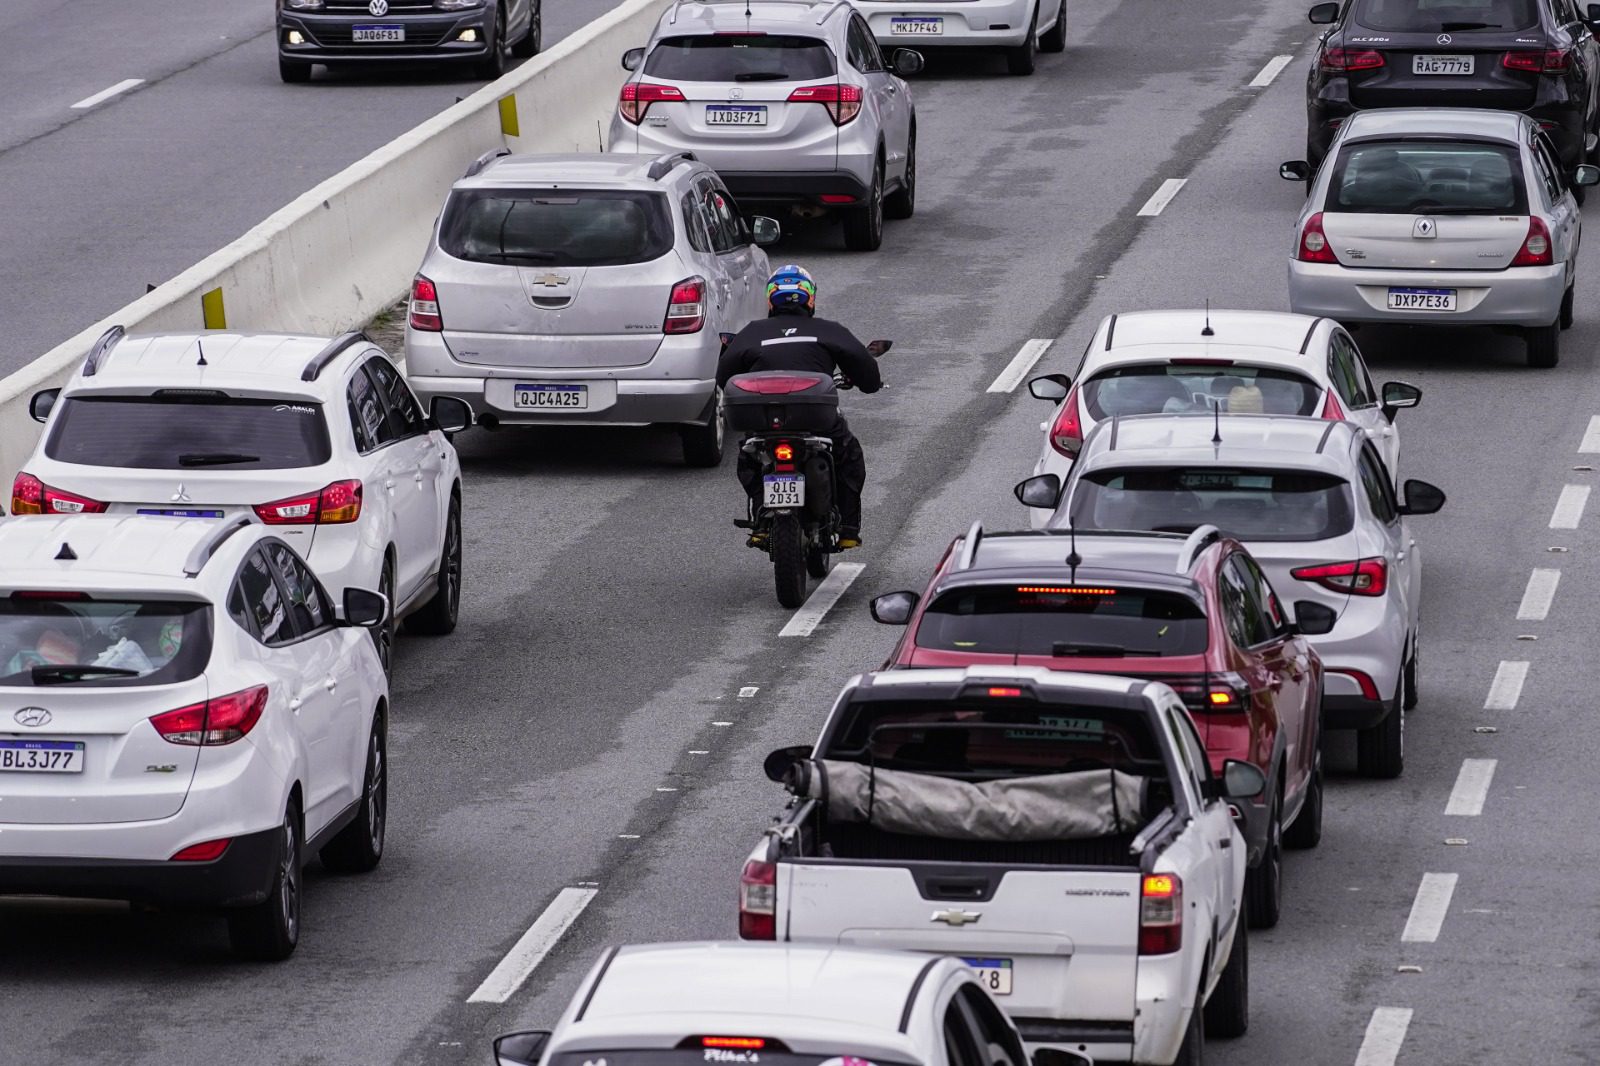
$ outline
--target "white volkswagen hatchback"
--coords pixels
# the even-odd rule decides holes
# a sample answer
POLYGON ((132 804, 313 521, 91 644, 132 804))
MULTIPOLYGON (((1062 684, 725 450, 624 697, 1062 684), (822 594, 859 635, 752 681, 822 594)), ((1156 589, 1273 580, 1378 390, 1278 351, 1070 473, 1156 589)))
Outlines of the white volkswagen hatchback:
POLYGON ((462 555, 460 466, 447 434, 471 424, 471 410, 459 399, 439 398, 427 416, 388 356, 359 332, 333 339, 265 334, 189 334, 125 336, 120 327, 107 331, 66 385, 34 396, 31 413, 47 426, 12 489, 13 515, 146 514, 219 520, 245 514, 273 527, 330 587, 376 588, 396 604, 391 619, 375 633, 381 657, 390 663, 395 621, 409 616, 407 631, 441 635, 454 630, 459 602, 462 555))
POLYGON ((215 520, 139 516, 84 515, 4 523, 0 534, 0 894, 45 894, 219 909, 227 914, 233 948, 246 957, 281 960, 294 950, 300 933, 302 864, 315 852, 332 871, 365 872, 382 856, 386 807, 387 682, 373 643, 359 627, 379 626, 388 612, 383 596, 358 588, 341 589, 345 622, 312 571, 274 530, 244 516, 215 520))

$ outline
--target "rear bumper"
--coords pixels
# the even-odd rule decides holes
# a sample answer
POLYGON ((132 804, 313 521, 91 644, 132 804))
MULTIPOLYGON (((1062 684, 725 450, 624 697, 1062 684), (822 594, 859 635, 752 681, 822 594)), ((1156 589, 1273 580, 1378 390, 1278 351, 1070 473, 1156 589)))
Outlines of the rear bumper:
POLYGON ((487 56, 486 27, 492 6, 477 10, 440 16, 434 15, 336 16, 281 12, 278 17, 277 39, 280 58, 309 62, 374 63, 426 60, 475 60, 487 56), (403 26, 407 40, 402 43, 352 43, 351 32, 355 25, 403 26), (462 31, 476 30, 474 42, 459 41, 462 31), (303 39, 301 44, 290 44, 291 31, 303 39))
POLYGON ((850 196, 854 202, 866 200, 869 190, 868 182, 849 170, 806 172, 760 171, 722 171, 718 174, 739 203, 746 208, 752 204, 809 204, 833 207, 849 205, 823 202, 824 196, 850 196))
POLYGON ((958 5, 916 5, 912 3, 891 3, 858 0, 856 6, 866 18, 874 37, 885 47, 935 48, 952 47, 1008 47, 1020 45, 1025 39, 1036 0, 969 0, 958 5), (906 16, 938 17, 942 19, 940 34, 894 32, 894 20, 906 16))
POLYGON ((1194 991, 1192 979, 1185 973, 1190 957, 1185 950, 1162 956, 1144 956, 1139 959, 1133 1017, 1128 1021, 1012 1017, 1030 1050, 1040 1047, 1055 1047, 1089 1054, 1095 1062, 1127 1062, 1169 1064, 1175 1060, 1192 1012, 1194 991))
POLYGON ((235 838, 221 857, 211 862, 184 862, 0 856, 0 895, 44 895, 133 901, 161 905, 208 907, 237 907, 261 902, 270 891, 282 835, 276 828, 235 838))
POLYGON ((1542 267, 1514 267, 1498 271, 1439 271, 1364 269, 1289 260, 1289 308, 1296 313, 1333 318, 1344 323, 1402 324, 1435 327, 1503 325, 1526 327, 1546 327, 1556 320, 1566 285, 1565 264, 1542 267), (1390 311, 1386 306, 1389 288, 1453 289, 1457 292, 1457 312, 1390 311))

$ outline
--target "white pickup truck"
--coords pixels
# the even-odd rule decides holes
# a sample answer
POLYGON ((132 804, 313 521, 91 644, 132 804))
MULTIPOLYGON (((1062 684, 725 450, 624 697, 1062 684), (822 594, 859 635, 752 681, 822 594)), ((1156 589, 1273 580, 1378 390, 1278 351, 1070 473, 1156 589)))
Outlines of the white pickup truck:
POLYGON ((742 869, 739 916, 741 937, 916 950, 962 957, 1033 1045, 1087 1053, 1097 1061, 1199 1064, 1205 1036, 1240 1036, 1248 1025, 1247 944, 1242 905, 1247 852, 1226 800, 1259 794, 1265 783, 1256 767, 1233 761, 1214 779, 1184 704, 1165 684, 1013 666, 880 672, 852 678, 839 697, 814 748, 783 748, 767 758, 767 775, 786 784, 795 797, 742 869))

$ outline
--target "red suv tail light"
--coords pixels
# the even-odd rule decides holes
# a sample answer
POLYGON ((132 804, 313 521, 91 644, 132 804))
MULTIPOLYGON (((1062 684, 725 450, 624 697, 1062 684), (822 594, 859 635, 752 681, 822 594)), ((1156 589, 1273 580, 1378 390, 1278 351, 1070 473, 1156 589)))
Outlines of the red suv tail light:
POLYGON ((1167 954, 1178 950, 1182 943, 1183 903, 1181 878, 1174 874, 1150 874, 1142 878, 1139 944, 1139 955, 1167 954))
POLYGON ((1337 264, 1338 260, 1329 246, 1323 226, 1323 212, 1316 212, 1309 217, 1304 226, 1296 250, 1295 257, 1298 261, 1331 264, 1337 264))
POLYGON ((1066 457, 1075 460, 1081 449, 1084 435, 1078 401, 1079 387, 1074 384, 1063 401, 1061 407, 1049 431, 1049 441, 1054 450, 1066 457))
POLYGON ((1351 562, 1301 567, 1291 570, 1291 575, 1297 579, 1316 583, 1336 592, 1365 596, 1382 596, 1387 590, 1387 563, 1383 557, 1370 557, 1351 562))
POLYGON ((1528 72, 1550 74, 1563 74, 1569 69, 1571 54, 1568 50, 1547 50, 1543 51, 1509 51, 1503 56, 1502 65, 1507 69, 1528 72))
POLYGON ((630 81, 622 86, 619 107, 622 118, 637 126, 642 120, 653 102, 685 102, 686 98, 682 90, 671 86, 630 81))
POLYGON ((834 83, 823 85, 795 88, 787 100, 792 103, 810 102, 823 104, 835 125, 842 126, 853 120, 861 111, 863 98, 862 91, 858 86, 842 83, 834 83))
POLYGON ((329 484, 318 492, 279 500, 254 506, 253 510, 263 523, 273 525, 302 524, 342 524, 357 521, 361 512, 363 486, 360 480, 347 480, 329 484))
POLYGON ((685 334, 699 332, 704 324, 706 282, 702 277, 696 276, 679 282, 673 286, 663 325, 663 332, 667 334, 685 334))
POLYGON ((1365 49, 1330 48, 1324 50, 1319 58, 1319 66, 1325 71, 1346 73, 1356 71, 1377 69, 1385 66, 1385 58, 1381 52, 1365 49))
POLYGON ((50 487, 29 473, 21 472, 14 479, 11 511, 13 515, 61 515, 85 513, 102 513, 108 508, 106 503, 50 487))
POLYGON ((1512 266, 1546 266, 1553 265, 1553 250, 1548 229, 1542 219, 1537 216, 1530 216, 1528 231, 1523 244, 1510 264, 1512 266))
POLYGON ((1192 712, 1242 712, 1248 709, 1251 692, 1247 681, 1234 671, 1215 674, 1178 676, 1146 675, 1150 680, 1163 682, 1173 689, 1192 712))
POLYGON ((412 329, 434 332, 442 331, 442 321, 435 284, 425 276, 417 275, 414 280, 409 312, 409 323, 412 329))
POLYGON ((166 742, 188 746, 221 746, 240 740, 253 729, 265 708, 268 694, 266 685, 249 689, 159 714, 150 719, 152 725, 166 742))
POLYGON ((745 865, 741 874, 739 900, 739 936, 747 940, 776 940, 776 864, 769 862, 750 860, 745 865))

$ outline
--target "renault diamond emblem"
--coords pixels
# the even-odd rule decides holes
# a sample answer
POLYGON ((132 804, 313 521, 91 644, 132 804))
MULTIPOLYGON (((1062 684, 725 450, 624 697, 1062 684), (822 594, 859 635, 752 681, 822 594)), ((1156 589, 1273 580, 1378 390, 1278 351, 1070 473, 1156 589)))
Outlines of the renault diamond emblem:
POLYGON ((177 487, 175 493, 171 495, 170 502, 191 502, 191 498, 186 492, 184 485, 180 482, 177 487))
POLYGON ((386 15, 389 10, 389 4, 388 0, 372 0, 367 9, 371 15, 380 17, 386 15))
POLYGON ((571 280, 569 276, 561 275, 553 273, 548 273, 543 276, 531 279, 532 284, 548 287, 557 287, 568 284, 571 280))
POLYGON ((1436 224, 1433 218, 1425 216, 1419 216, 1414 220, 1413 229, 1413 237, 1419 239, 1436 238, 1436 224))
POLYGON ((953 927, 959 927, 969 924, 976 924, 982 917, 980 912, 967 911, 958 909, 950 909, 942 911, 933 912, 930 921, 941 922, 953 927))
POLYGON ((40 727, 50 722, 53 716, 50 711, 41 707, 32 706, 19 709, 14 714, 15 721, 24 726, 31 727, 40 727))
MULTIPOLYGON (((1452 43, 1453 39, 1449 33, 1440 33, 1436 39, 1436 42, 1441 45, 1448 45, 1452 43)), ((381 2, 381 0, 375 0, 375 2, 381 2)))

